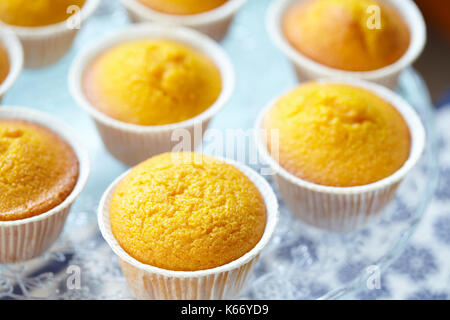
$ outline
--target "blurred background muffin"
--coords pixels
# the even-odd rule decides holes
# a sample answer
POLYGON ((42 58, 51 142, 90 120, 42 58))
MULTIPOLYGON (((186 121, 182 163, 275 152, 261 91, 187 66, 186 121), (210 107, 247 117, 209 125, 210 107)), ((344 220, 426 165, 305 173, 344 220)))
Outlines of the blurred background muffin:
POLYGON ((0 120, 0 221, 20 220, 38 215, 47 212, 62 203, 73 190, 78 179, 79 169, 78 159, 70 145, 57 135, 48 129, 36 124, 17 120, 0 120))
POLYGON ((132 22, 152 22, 165 25, 180 26, 192 28, 211 37, 215 40, 220 41, 226 36, 230 28, 232 22, 239 9, 245 4, 247 0, 204 0, 200 1, 194 0, 121 0, 121 2, 127 10, 128 15, 132 22))
POLYGON ((174 41, 156 39, 151 40, 137 40, 123 43, 109 49, 96 59, 85 73, 84 86, 85 93, 94 107, 109 116, 123 122, 148 126, 153 125, 162 125, 180 122, 194 117, 206 110, 216 101, 222 91, 222 81, 219 69, 209 57, 186 45, 174 41))
POLYGON ((24 27, 37 27, 60 23, 68 19, 72 14, 72 12, 68 11, 69 6, 76 6, 80 8, 85 4, 86 0, 16 0, 2 0, 0 3, 0 20, 9 25, 24 27))
POLYGON ((427 84, 434 102, 439 105, 450 101, 450 18, 450 2, 438 0, 415 0, 416 4, 418 5, 424 16, 427 24, 427 44, 422 55, 415 64, 415 66, 425 80, 427 84))
POLYGON ((7 52, 0 43, 0 83, 1 85, 8 75, 10 71, 10 66, 9 57, 7 52))
POLYGON ((101 0, 35 0, 31 1, 25 0, 2 0, 0 3, 0 25, 5 26, 19 38, 22 44, 24 52, 24 68, 41 68, 52 64, 59 60, 69 51, 72 46, 74 39, 85 20, 90 17, 97 7, 101 0))
POLYGON ((224 4, 228 0, 200 0, 202 1, 194 0, 138 0, 143 4, 155 10, 165 13, 179 15, 187 15, 196 14, 208 11, 216 8, 224 4))
MULTIPOLYGON (((279 152, 278 159, 281 166, 294 175, 310 182, 322 185, 340 187, 362 186, 378 181, 391 175, 403 166, 410 154, 411 138, 407 124, 399 112, 388 102, 368 90, 344 84, 324 84, 311 82, 301 85, 278 100, 265 116, 264 127, 269 133, 276 129, 279 135, 279 152)), ((272 149, 269 137, 267 150, 272 149)))
POLYGON ((406 53, 410 43, 410 33, 407 25, 396 9, 387 3, 380 2, 376 0, 311 0, 299 2, 291 7, 285 14, 283 24, 283 30, 290 43, 304 55, 328 67, 349 71, 369 71, 382 68, 395 62, 406 53), (368 28, 368 23, 373 12, 367 9, 375 6, 380 8, 380 27, 368 28))

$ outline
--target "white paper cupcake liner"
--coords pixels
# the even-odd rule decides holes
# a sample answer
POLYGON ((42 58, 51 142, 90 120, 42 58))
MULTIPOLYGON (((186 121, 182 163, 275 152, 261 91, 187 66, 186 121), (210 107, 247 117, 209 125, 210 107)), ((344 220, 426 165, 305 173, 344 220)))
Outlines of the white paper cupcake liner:
MULTIPOLYGON (((17 35, 21 42, 23 47, 25 59, 24 68, 40 68, 52 64, 62 58, 71 48, 73 41, 79 30, 79 29, 69 27, 68 22, 64 21, 60 23, 47 26, 37 27, 21 27, 9 25, 0 22, 1 25, 17 35)), ((81 16, 81 27, 88 17, 90 17, 98 6, 100 0, 87 0, 80 12, 81 16)))
POLYGON ((9 59, 10 69, 7 78, 0 85, 0 102, 7 91, 10 89, 17 79, 21 72, 23 67, 23 50, 21 44, 19 40, 13 33, 6 29, 0 29, 0 42, 2 47, 7 51, 9 59))
POLYGON ((238 10, 245 4, 246 0, 229 0, 221 6, 212 10, 203 13, 191 15, 175 15, 167 14, 153 10, 139 1, 137 0, 121 0, 129 15, 130 19, 134 22, 154 22, 163 25, 168 25, 189 27, 205 34, 218 41, 222 40, 225 36, 234 17, 238 10))
POLYGON ((317 80, 321 83, 342 83, 360 87, 371 91, 392 104, 404 118, 409 128, 411 136, 411 149, 409 157, 400 169, 390 176, 374 183, 362 186, 348 187, 334 187, 315 184, 296 177, 284 169, 269 153, 262 135, 263 129, 263 120, 268 110, 274 106, 278 98, 271 102, 259 115, 255 126, 257 148, 264 161, 268 163, 275 173, 275 179, 282 197, 292 214, 301 220, 315 227, 335 232, 347 232, 363 228, 370 222, 379 217, 383 210, 393 198, 396 190, 404 178, 420 159, 425 143, 425 130, 419 117, 413 108, 403 99, 385 87, 372 83, 356 80, 317 80))
POLYGON ((374 82, 392 89, 397 86, 398 79, 403 70, 411 65, 419 57, 423 50, 426 42, 426 26, 422 14, 412 0, 388 0, 386 1, 394 6, 405 20, 410 29, 411 39, 410 45, 406 53, 396 62, 383 68, 371 71, 361 72, 356 72, 340 70, 328 67, 317 62, 307 57, 294 48, 285 37, 282 28, 282 21, 285 13, 291 6, 304 0, 280 0, 273 1, 268 11, 266 22, 268 31, 275 45, 286 55, 293 65, 298 77, 299 81, 306 81, 321 78, 352 78, 374 82))
POLYGON ((40 255, 48 249, 57 239, 62 231, 71 206, 86 184, 89 174, 89 156, 86 150, 78 140, 72 130, 63 123, 46 114, 26 108, 16 107, 2 107, 0 109, 0 120, 5 119, 17 119, 36 123, 45 127, 56 133, 71 145, 79 161, 79 173, 78 180, 72 192, 61 204, 46 212, 33 217, 20 220, 8 221, 0 221, 0 264, 20 262, 34 258, 40 255))
POLYGON ((117 185, 128 173, 127 172, 114 181, 106 191, 103 196, 98 209, 98 223, 103 236, 111 248, 118 257, 128 284, 138 299, 185 299, 189 300, 198 299, 229 299, 237 296, 248 280, 252 270, 257 261, 261 251, 266 246, 273 234, 278 220, 278 205, 276 197, 268 182, 251 169, 234 161, 218 158, 235 166, 245 174, 257 187, 265 201, 267 210, 267 219, 265 231, 261 239, 253 249, 235 261, 216 268, 198 271, 174 271, 162 269, 141 263, 125 252, 114 237, 111 231, 109 214, 111 198, 117 185))
POLYGON ((183 28, 158 26, 154 24, 138 24, 124 29, 109 36, 89 47, 78 56, 71 67, 69 78, 70 91, 79 106, 89 113, 95 123, 106 148, 115 158, 127 165, 134 165, 141 162, 154 155, 172 151, 175 146, 179 145, 179 141, 175 139, 178 133, 188 133, 192 139, 196 138, 190 145, 191 149, 182 151, 193 151, 197 145, 201 142, 201 138, 210 121, 228 102, 234 89, 234 73, 232 64, 224 51, 211 39, 195 31, 183 28), (109 48, 121 42, 146 38, 162 38, 171 39, 188 45, 204 53, 216 63, 221 73, 223 86, 221 94, 215 103, 204 112, 191 119, 177 123, 157 126, 142 126, 122 122, 109 117, 92 106, 83 92, 82 84, 84 72, 96 57, 109 48), (200 131, 200 137, 196 133, 200 131))

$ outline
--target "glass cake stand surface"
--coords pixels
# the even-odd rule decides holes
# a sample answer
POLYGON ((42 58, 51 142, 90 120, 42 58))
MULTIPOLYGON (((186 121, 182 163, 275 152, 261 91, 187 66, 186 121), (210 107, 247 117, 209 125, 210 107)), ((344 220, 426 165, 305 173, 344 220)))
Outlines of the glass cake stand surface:
MULTIPOLYGON (((377 223, 361 231, 340 235, 314 229, 293 218, 280 200, 280 221, 273 239, 263 252, 254 274, 239 298, 258 299, 332 299, 353 297, 362 287, 377 285, 372 282, 377 273, 382 272, 402 252, 430 202, 437 179, 437 146, 432 108, 427 89, 420 76, 413 69, 408 69, 401 76, 398 92, 414 106, 422 119, 427 131, 427 147, 419 163, 399 188, 396 198, 377 223)), ((78 108, 68 92, 67 75, 71 63, 78 50, 102 36, 129 24, 125 13, 117 1, 103 1, 93 18, 84 25, 70 54, 53 66, 40 70, 23 72, 14 88, 8 93, 3 103, 12 106, 26 106, 45 111, 65 121, 75 129, 88 147, 91 155, 92 171, 88 185, 75 204, 69 217, 63 234, 57 243, 44 255, 26 263, 0 266, 0 299, 129 299, 133 297, 127 286, 116 257, 101 236, 96 223, 96 208, 102 193, 113 180, 127 169, 106 152, 89 117, 78 108), (71 283, 71 276, 78 271, 81 276, 80 286, 71 283)), ((223 131, 227 129, 251 129, 258 113, 270 100, 294 86, 297 82, 293 71, 287 60, 272 44, 267 34, 264 23, 268 0, 249 0, 237 17, 227 37, 222 44, 234 63, 237 79, 236 90, 230 103, 212 122, 211 127, 223 131)))

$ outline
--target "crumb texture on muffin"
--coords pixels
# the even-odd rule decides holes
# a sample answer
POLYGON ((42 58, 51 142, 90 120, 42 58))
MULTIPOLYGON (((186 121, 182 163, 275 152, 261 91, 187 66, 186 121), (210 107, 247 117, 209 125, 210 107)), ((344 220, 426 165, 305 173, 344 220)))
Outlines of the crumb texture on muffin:
POLYGON ((72 191, 77 181, 79 168, 77 157, 71 147, 57 135, 44 127, 33 123, 16 120, 0 120, 0 221, 20 220, 38 215, 48 211, 62 203, 72 191))
POLYGON ((279 136, 278 151, 271 142, 272 138, 268 138, 268 149, 284 169, 298 177, 317 184, 330 186, 343 187, 366 185, 390 176, 403 166, 410 154, 411 140, 409 129, 402 115, 388 102, 368 90, 344 84, 321 84, 312 82, 300 86, 279 99, 264 117, 264 126, 268 131, 268 137, 272 136, 271 130, 276 129, 279 136))
POLYGON ((45 26, 62 22, 68 19, 75 11, 71 10, 71 6, 76 6, 81 9, 87 0, 0 0, 0 20, 7 24, 22 27, 34 27, 45 26))
POLYGON ((245 174, 232 165, 208 156, 192 153, 166 153, 149 159, 134 168, 116 187, 110 203, 110 212, 111 228, 114 236, 125 251, 140 262, 167 270, 184 271, 192 271, 213 268, 226 264, 239 258, 252 249, 262 237, 266 222, 266 210, 265 203, 258 189, 245 174))
POLYGON ((186 15, 197 14, 212 10, 222 5, 228 1, 226 0, 166 0, 138 0, 143 4, 154 10, 164 13, 176 15, 186 15))
POLYGON ((10 71, 10 66, 9 57, 8 53, 5 48, 3 48, 0 44, 0 85, 4 82, 8 75, 10 71))
POLYGON ((85 93, 94 107, 112 118, 128 123, 143 125, 162 125, 179 122, 195 117, 213 105, 219 96, 222 88, 221 74, 214 62, 208 57, 194 49, 177 42, 159 39, 157 40, 138 40, 120 44, 108 50, 95 60, 85 73, 84 86, 85 93))
POLYGON ((289 42, 300 52, 311 59, 319 63, 332 68, 349 71, 369 71, 379 69, 398 61, 406 52, 410 43, 410 33, 407 25, 403 18, 394 7, 386 3, 375 0, 308 0, 300 2, 287 10, 283 22, 283 31, 289 42))

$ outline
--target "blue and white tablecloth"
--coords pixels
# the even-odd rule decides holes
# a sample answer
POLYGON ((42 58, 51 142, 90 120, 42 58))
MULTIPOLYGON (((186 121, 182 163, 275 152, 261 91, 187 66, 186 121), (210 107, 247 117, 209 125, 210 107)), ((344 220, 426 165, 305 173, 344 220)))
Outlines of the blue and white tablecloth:
MULTIPOLYGON (((87 115, 80 112, 65 86, 68 69, 77 51, 92 40, 111 30, 121 28, 129 23, 118 1, 104 0, 95 18, 91 20, 78 37, 74 50, 58 64, 44 70, 24 72, 15 87, 5 99, 5 104, 29 106, 48 112, 75 126, 79 133, 91 139, 87 139, 93 159, 101 159, 101 164, 96 164, 94 177, 86 188, 84 197, 69 219, 72 230, 81 229, 90 236, 86 241, 81 242, 78 232, 73 232, 71 241, 66 244, 63 239, 44 257, 32 263, 27 270, 21 266, 0 268, 0 299, 22 299, 36 296, 52 299, 70 298, 75 299, 130 298, 116 258, 101 237, 96 227, 95 214, 97 202, 107 185, 126 169, 106 154, 87 115), (84 269, 82 290, 64 290, 67 265, 80 265, 84 269), (47 292, 43 293, 42 287, 48 288, 47 292), (59 90, 54 90, 56 82, 59 90)), ((437 112, 437 122, 440 139, 440 181, 432 203, 406 249, 396 262, 381 274, 380 289, 365 289, 351 297, 357 299, 450 299, 450 99, 437 112)), ((264 28, 264 18, 269 0, 251 0, 244 8, 235 22, 231 35, 222 45, 234 61, 238 79, 237 88, 229 108, 214 124, 216 129, 247 128, 253 124, 255 116, 263 105, 295 84, 295 77, 288 62, 272 44, 264 28), (263 78, 260 71, 261 65, 265 67, 263 78)), ((367 266, 361 259, 354 262, 343 259, 345 263, 339 265, 330 275, 336 283, 345 284, 354 278, 356 274, 367 266)), ((276 277, 264 287, 275 286, 260 298, 292 299, 298 296, 289 293, 285 282, 279 283, 276 277)), ((291 249, 288 253, 298 255, 300 263, 309 263, 309 250, 312 246, 307 238, 299 238, 301 243, 294 248, 289 248, 289 242, 285 249, 291 249)), ((320 297, 333 288, 329 282, 321 286, 315 285, 308 288, 313 298, 320 297)))

